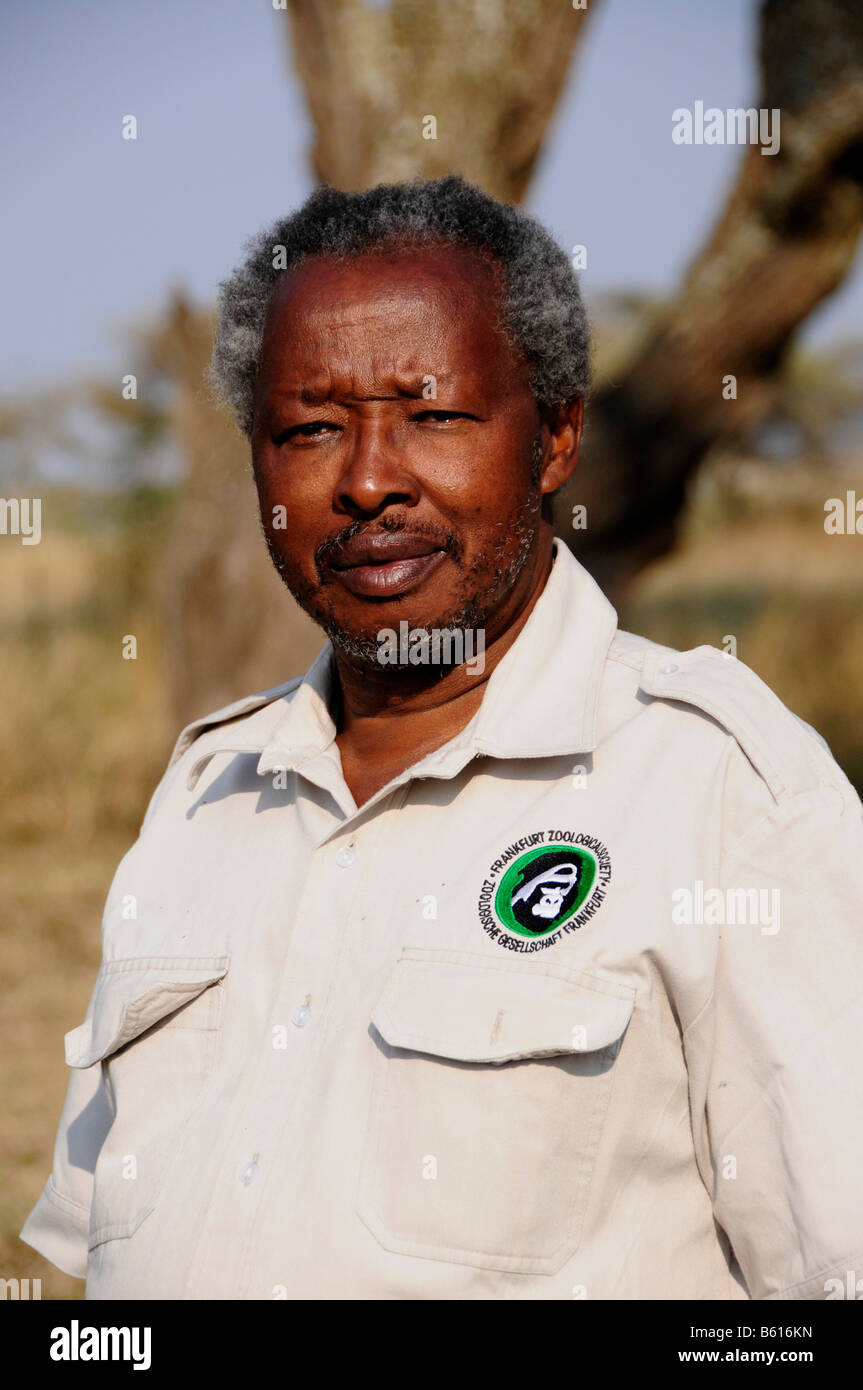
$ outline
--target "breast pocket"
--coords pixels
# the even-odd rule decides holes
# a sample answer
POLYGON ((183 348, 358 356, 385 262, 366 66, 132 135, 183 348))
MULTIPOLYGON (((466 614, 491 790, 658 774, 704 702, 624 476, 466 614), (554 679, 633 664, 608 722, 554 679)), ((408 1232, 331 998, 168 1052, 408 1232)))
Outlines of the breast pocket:
POLYGON ((577 1250, 617 1055, 636 999, 634 989, 580 971, 523 969, 470 953, 405 949, 372 1016, 374 1077, 357 1212, 384 1248, 397 1253, 520 1273, 556 1273, 577 1250))
POLYGON ((65 1036, 66 1062, 73 1068, 99 1066, 112 1121, 95 1166, 89 1237, 89 1249, 107 1240, 132 1236, 154 1208, 173 1158, 178 1154, 214 1066, 220 1027, 228 957, 162 958, 150 957, 110 961, 103 965, 86 1022, 65 1036))

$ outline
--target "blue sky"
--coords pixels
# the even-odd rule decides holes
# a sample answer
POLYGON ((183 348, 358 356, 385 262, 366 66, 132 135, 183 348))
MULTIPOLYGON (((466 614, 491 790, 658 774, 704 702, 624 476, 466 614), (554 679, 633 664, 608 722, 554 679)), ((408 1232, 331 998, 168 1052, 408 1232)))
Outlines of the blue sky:
MULTIPOLYGON (((90 371, 127 370, 122 327, 159 311, 171 285, 182 285, 204 301, 239 258, 245 237, 299 203, 311 186, 307 167, 308 121, 269 0, 44 0, 30 5, 1 0, 4 52, 0 64, 0 174, 4 190, 0 390, 4 393, 90 371), (120 139, 120 119, 131 112, 140 122, 137 142, 120 139)), ((586 294, 632 288, 659 294, 672 290, 718 212, 742 152, 735 147, 680 147, 671 141, 671 111, 699 100, 722 107, 752 104, 757 92, 753 52, 754 0, 724 0, 721 5, 680 0, 600 0, 574 67, 527 204, 567 247, 583 242, 589 247, 586 294)), ((805 339, 824 343, 857 331, 863 319, 863 264, 860 257, 844 287, 806 326, 805 339)))

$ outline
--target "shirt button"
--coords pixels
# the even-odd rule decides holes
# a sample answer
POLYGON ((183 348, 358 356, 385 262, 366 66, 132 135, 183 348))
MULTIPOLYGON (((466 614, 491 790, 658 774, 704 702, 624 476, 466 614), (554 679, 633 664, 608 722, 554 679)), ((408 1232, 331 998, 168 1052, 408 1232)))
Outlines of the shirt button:
POLYGON ((294 1008, 291 1014, 291 1020, 294 1025, 298 1027, 302 1027, 306 1025, 311 1017, 311 1009, 308 1005, 304 1004, 294 1008))
POLYGON ((672 663, 659 668, 659 675, 672 675, 679 672, 679 665, 672 663))
POLYGON ((238 1175, 241 1182, 248 1187, 257 1177, 259 1170, 258 1164, 253 1160, 245 1164, 240 1170, 238 1175))
POLYGON ((336 856, 336 863, 341 867, 349 867, 355 862, 356 856, 356 851, 350 846, 345 846, 339 850, 336 856))

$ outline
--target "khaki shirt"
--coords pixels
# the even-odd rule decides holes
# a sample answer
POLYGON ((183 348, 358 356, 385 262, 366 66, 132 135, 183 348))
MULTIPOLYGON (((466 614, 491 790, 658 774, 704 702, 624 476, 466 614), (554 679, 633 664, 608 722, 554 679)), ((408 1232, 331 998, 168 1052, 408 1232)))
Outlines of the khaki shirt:
POLYGON ((343 778, 330 709, 333 652, 327 645, 304 678, 239 702, 184 729, 134 845, 119 865, 104 911, 102 965, 85 1021, 65 1037, 71 1077, 50 1179, 22 1237, 66 1272, 86 1278, 88 1298, 665 1299, 825 1298, 830 1280, 863 1269, 863 1204, 860 1193, 863 1116, 863 831, 860 801, 822 742, 748 668, 709 646, 679 654, 618 630, 613 607, 559 542, 551 575, 522 633, 490 678, 479 712, 460 734, 389 783, 358 811, 343 778))

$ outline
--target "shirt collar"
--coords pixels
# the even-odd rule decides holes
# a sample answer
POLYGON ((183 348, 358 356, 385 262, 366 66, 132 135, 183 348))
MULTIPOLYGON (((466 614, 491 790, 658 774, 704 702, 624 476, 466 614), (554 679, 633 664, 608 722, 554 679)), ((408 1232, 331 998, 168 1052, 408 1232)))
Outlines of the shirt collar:
MULTIPOLYGON (((459 734, 412 769, 426 776, 452 777, 476 754, 505 759, 529 757, 533 758, 590 752, 595 748, 598 701, 607 654, 617 628, 617 614, 598 586, 560 540, 554 539, 554 561, 549 578, 519 636, 490 676, 479 712, 459 734)), ((324 754, 335 741, 336 729, 332 714, 336 670, 332 643, 327 643, 290 699, 288 707, 263 746, 257 770, 261 775, 280 769, 298 769, 324 754)))

